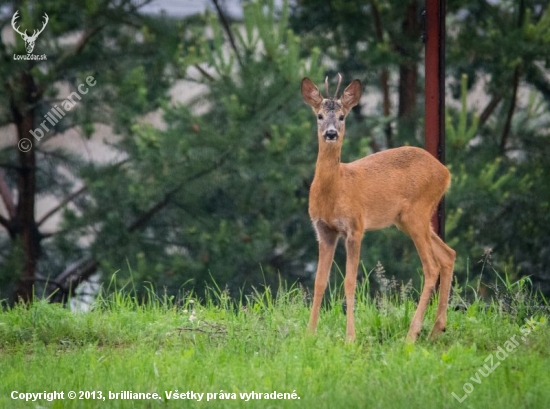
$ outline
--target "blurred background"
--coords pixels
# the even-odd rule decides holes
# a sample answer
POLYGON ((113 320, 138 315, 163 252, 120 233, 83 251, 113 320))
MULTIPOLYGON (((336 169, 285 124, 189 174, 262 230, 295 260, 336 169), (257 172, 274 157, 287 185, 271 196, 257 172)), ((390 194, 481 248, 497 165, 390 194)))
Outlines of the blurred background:
MULTIPOLYGON (((9 303, 34 296, 57 301, 92 299, 99 288, 130 288, 138 293, 151 289, 173 295, 215 286, 236 297, 268 284, 275 289, 283 282, 309 287, 313 282, 317 258, 317 242, 307 214, 309 186, 312 181, 317 150, 315 117, 301 98, 299 84, 305 75, 319 84, 341 72, 345 84, 358 77, 365 86, 362 101, 348 118, 342 160, 348 162, 374 152, 404 145, 424 146, 422 0, 239 1, 111 0, 91 1, 0 1, 0 300, 9 303), (42 28, 30 53, 20 31, 29 37, 42 28)), ((447 199, 446 239, 457 252, 456 285, 475 282, 481 297, 489 292, 498 275, 512 281, 528 276, 537 290, 550 294, 550 2, 531 0, 447 0, 446 79, 446 159, 454 178, 447 199)), ((420 288, 422 272, 412 241, 394 228, 364 235, 360 281, 374 271, 420 288)), ((339 282, 345 253, 339 248, 332 282, 339 282)))

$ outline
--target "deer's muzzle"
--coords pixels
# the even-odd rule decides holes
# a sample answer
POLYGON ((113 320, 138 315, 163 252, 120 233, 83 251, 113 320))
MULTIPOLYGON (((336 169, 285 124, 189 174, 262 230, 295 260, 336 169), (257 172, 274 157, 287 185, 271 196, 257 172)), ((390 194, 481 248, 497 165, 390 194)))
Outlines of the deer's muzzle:
POLYGON ((326 141, 335 141, 338 139, 338 135, 337 131, 333 129, 329 129, 324 133, 324 137, 326 141))

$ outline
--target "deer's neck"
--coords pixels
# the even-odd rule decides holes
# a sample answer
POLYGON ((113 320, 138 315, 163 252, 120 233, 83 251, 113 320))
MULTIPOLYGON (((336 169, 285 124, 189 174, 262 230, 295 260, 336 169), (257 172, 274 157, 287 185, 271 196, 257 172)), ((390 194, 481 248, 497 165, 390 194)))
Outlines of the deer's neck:
POLYGON ((314 180, 313 182, 316 186, 316 188, 321 190, 326 196, 329 192, 338 190, 340 178, 341 147, 326 145, 325 146, 321 145, 319 149, 315 171, 314 180))

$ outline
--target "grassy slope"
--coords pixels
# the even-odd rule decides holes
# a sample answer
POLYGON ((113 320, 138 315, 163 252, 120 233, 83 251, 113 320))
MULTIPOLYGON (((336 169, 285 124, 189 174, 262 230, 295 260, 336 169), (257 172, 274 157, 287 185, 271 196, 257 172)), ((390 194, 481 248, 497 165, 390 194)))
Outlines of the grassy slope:
POLYGON ((475 302, 465 311, 450 311, 448 330, 437 342, 425 340, 435 317, 431 306, 425 319, 425 332, 415 346, 403 343, 414 308, 412 301, 373 300, 360 296, 356 312, 357 342, 351 345, 344 342, 345 318, 340 307, 328 308, 322 312, 318 334, 310 337, 305 332, 309 310, 300 290, 291 290, 274 300, 266 293, 258 296, 245 308, 229 308, 223 295, 218 299, 225 308, 209 304, 192 309, 190 304, 178 307, 161 302, 152 302, 140 307, 130 298, 117 294, 102 302, 102 307, 88 313, 74 314, 59 306, 38 302, 27 308, 18 307, 0 312, 0 408, 72 408, 241 407, 282 408, 286 407, 325 408, 488 408, 546 408, 550 399, 550 357, 548 345, 550 331, 544 313, 536 314, 538 328, 520 340, 523 317, 475 302), (28 402, 9 398, 13 390, 21 392, 62 391, 114 391, 130 390, 136 392, 192 391, 205 393, 203 401, 75 400, 28 402), (486 378, 479 374, 480 385, 471 380, 490 354, 494 354, 515 334, 521 344, 486 378), (239 392, 296 392, 300 400, 258 400, 246 402, 239 398, 239 392), (206 400, 206 394, 220 391, 237 393, 237 400, 206 400), (475 388, 461 404, 451 395, 464 396, 463 385, 469 381, 475 388))

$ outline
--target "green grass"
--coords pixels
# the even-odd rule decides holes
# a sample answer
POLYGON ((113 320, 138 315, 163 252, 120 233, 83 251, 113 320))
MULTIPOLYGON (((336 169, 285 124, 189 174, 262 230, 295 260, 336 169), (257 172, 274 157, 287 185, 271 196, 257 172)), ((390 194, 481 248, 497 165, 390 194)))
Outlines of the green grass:
MULTIPOLYGON (((450 307, 447 332, 434 342, 426 340, 434 320, 435 305, 431 305, 425 317, 423 333, 415 345, 406 344, 404 340, 416 303, 396 294, 370 298, 364 288, 359 289, 356 310, 357 343, 349 344, 344 341, 345 322, 338 290, 327 295, 328 306, 323 309, 317 334, 312 336, 305 333, 310 303, 301 288, 282 290, 276 298, 268 290, 249 297, 246 307, 232 302, 223 291, 212 290, 201 304, 189 296, 179 303, 167 298, 159 299, 149 290, 149 300, 143 303, 120 291, 100 298, 91 313, 72 313, 65 308, 42 301, 3 309, 0 314, 0 408, 148 408, 179 407, 316 408, 546 408, 550 399, 550 336, 546 306, 539 309, 504 308, 498 301, 488 305, 478 300, 459 312, 450 307), (27 402, 10 398, 13 391, 28 393, 64 391, 64 400, 27 402), (129 391, 160 394, 161 400, 109 400, 109 392, 129 391), (299 399, 245 400, 239 393, 296 393, 299 399), (202 401, 167 400, 165 394, 170 391, 203 393, 202 401), (106 399, 68 400, 68 391, 101 392, 106 399), (501 362, 495 355, 515 335, 520 344, 501 362), (486 378, 477 371, 490 364, 490 354, 498 366, 486 378), (535 330, 525 335, 524 319, 533 316, 537 324, 535 330), (451 393, 461 398, 465 395, 463 387, 468 382, 474 387, 461 404, 451 393), (221 399, 219 393, 234 394, 235 399, 221 399)), ((455 295, 453 306, 464 302, 455 295)))

